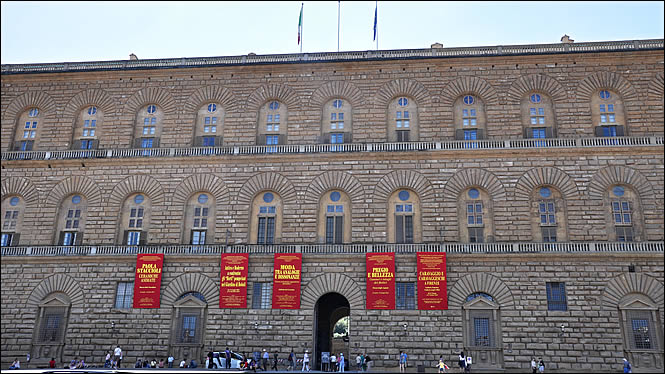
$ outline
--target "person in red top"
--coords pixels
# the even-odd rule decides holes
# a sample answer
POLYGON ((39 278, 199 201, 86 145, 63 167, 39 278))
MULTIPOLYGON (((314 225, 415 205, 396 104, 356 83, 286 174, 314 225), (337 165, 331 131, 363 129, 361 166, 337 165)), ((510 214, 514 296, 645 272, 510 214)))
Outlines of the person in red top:
POLYGON ((51 358, 50 362, 49 360, 49 368, 55 368, 56 362, 54 358, 51 358))

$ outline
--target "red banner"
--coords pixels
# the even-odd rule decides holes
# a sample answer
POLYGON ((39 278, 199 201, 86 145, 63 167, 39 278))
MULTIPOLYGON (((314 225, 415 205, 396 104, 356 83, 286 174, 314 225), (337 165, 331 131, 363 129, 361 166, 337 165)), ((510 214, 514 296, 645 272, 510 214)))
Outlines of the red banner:
POLYGON ((366 253, 366 260, 367 284, 367 296, 366 309, 395 309, 395 253, 366 253))
POLYGON ((274 259, 274 273, 273 282, 272 309, 300 309, 300 303, 301 274, 302 260, 302 254, 296 253, 292 254, 275 254, 274 259))
POLYGON ((160 308, 160 292, 162 271, 164 254, 138 254, 137 259, 134 288, 133 303, 133 308, 160 308))
POLYGON ((446 260, 446 253, 439 253, 417 252, 417 259, 418 285, 418 309, 425 310, 448 310, 447 289, 446 260))
POLYGON ((222 254, 221 259, 220 274, 220 289, 219 308, 247 308, 247 290, 248 268, 248 259, 249 255, 245 252, 240 254, 222 254))

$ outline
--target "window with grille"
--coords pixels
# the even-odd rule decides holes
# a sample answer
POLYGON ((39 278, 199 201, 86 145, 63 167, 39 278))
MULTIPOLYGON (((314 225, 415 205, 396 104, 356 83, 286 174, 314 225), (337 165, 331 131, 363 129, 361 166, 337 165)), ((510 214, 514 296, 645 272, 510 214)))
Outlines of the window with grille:
POLYGON ((655 335, 652 331, 652 325, 653 327, 651 312, 649 311, 628 310, 627 313, 627 322, 626 320, 630 349, 643 350, 659 349, 656 339, 655 341, 655 335))
POLYGON ((547 282, 546 287, 548 306, 548 310, 555 311, 567 311, 567 304, 565 287, 565 283, 561 282, 547 282))
POLYGON ((181 332, 180 336, 179 343, 196 343, 198 339, 197 338, 197 326, 198 314, 182 314, 182 321, 181 332))
POLYGON ((495 343, 494 330, 495 330, 493 314, 493 310, 482 310, 474 309, 469 311, 469 319, 467 323, 469 324, 469 342, 471 346, 480 347, 491 348, 495 347, 495 343))
POLYGON ((119 282, 117 286, 116 296, 115 303, 115 308, 124 309, 132 308, 133 302, 133 296, 134 282, 119 282))
POLYGON ((416 309, 415 296, 415 283, 411 282, 396 282, 396 309, 407 310, 412 310, 416 309))
POLYGON ((61 342, 63 337, 63 327, 66 309, 65 307, 45 307, 43 310, 38 342, 42 343, 57 342, 61 342))
POLYGON ((253 288, 252 309, 268 309, 271 307, 272 291, 271 283, 261 283, 255 282, 253 288))
POLYGON ((326 205, 326 244, 339 244, 343 243, 344 221, 344 209, 343 205, 326 205))

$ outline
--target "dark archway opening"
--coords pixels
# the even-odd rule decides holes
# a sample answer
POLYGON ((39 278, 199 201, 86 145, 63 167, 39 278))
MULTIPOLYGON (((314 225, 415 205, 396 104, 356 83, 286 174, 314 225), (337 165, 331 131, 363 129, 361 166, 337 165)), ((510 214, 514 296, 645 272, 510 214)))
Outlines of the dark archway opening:
POLYGON ((348 336, 343 337, 338 333, 335 339, 334 334, 335 324, 345 317, 350 316, 350 305, 347 299, 339 293, 328 293, 319 298, 315 306, 314 325, 315 343, 312 361, 313 365, 312 369, 318 370, 321 369, 321 356, 322 352, 335 353, 336 357, 340 353, 344 353, 345 361, 345 366, 348 370, 349 361, 348 336))

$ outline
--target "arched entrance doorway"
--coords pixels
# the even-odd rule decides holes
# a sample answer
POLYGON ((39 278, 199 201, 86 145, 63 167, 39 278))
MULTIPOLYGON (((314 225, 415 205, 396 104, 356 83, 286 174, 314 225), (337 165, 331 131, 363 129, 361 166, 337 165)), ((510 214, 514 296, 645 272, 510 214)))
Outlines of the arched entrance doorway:
POLYGON ((327 293, 319 298, 314 309, 314 349, 312 361, 313 365, 313 369, 319 370, 321 367, 321 356, 322 352, 326 352, 330 353, 335 352, 336 356, 343 352, 348 369, 349 357, 348 323, 346 326, 346 335, 344 338, 342 323, 339 324, 337 338, 334 337, 335 325, 346 317, 350 316, 350 305, 347 299, 339 293, 327 293))

